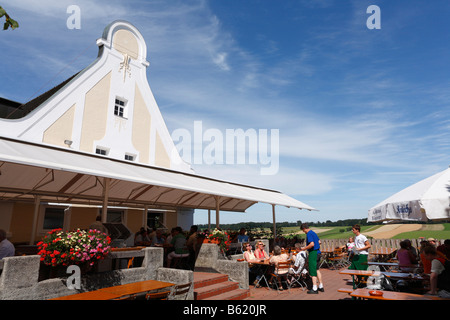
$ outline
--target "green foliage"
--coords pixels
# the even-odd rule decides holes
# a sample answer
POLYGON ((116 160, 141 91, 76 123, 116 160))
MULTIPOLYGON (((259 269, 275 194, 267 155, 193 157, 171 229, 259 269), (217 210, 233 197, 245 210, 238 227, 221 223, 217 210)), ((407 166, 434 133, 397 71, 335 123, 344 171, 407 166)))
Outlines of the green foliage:
POLYGON ((5 17, 6 19, 5 23, 4 24, 3 30, 7 30, 10 26, 12 30, 13 30, 19 27, 19 25, 17 21, 13 19, 7 14, 5 9, 3 9, 0 5, 0 18, 5 17))

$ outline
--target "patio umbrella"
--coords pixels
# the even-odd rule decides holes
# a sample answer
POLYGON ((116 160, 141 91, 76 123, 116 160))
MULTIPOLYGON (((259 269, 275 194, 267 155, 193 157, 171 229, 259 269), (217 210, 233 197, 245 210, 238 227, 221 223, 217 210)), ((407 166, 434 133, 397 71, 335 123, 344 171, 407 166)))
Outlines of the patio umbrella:
POLYGON ((408 187, 386 199, 369 210, 368 217, 368 222, 387 221, 393 220, 414 221, 420 221, 450 219, 450 168, 447 169, 408 187))

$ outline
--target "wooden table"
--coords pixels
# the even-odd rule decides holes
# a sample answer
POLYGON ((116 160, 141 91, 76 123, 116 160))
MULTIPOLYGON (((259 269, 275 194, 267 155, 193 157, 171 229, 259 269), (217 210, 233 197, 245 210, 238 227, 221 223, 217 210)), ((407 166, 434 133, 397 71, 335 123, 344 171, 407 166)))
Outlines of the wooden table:
POLYGON ((397 269, 404 268, 408 268, 415 269, 420 267, 421 266, 417 264, 407 265, 402 265, 400 266, 398 262, 370 262, 366 263, 370 266, 372 265, 381 267, 386 271, 387 271, 393 268, 397 269))
POLYGON ((374 255, 375 255, 375 257, 376 261, 381 262, 385 262, 394 255, 397 250, 396 248, 379 248, 375 249, 369 249, 369 254, 374 255))
POLYGON ((154 280, 146 280, 117 286, 104 288, 96 291, 100 291, 114 294, 118 297, 121 297, 133 295, 142 294, 152 291, 174 286, 174 283, 160 281, 154 280))
POLYGON ((70 295, 59 297, 51 299, 49 300, 112 300, 118 298, 116 294, 106 292, 98 290, 94 290, 96 291, 92 291, 86 292, 70 295))
POLYGON ((338 272, 341 274, 347 275, 351 275, 352 277, 353 289, 355 289, 359 286, 358 285, 359 282, 355 280, 355 277, 369 277, 371 276, 376 277, 381 275, 381 272, 372 270, 357 270, 345 269, 338 272))
MULTIPOLYGON (((260 283, 263 279, 268 289, 270 290, 270 287, 267 280, 266 276, 269 266, 270 266, 269 259, 265 259, 264 261, 256 262, 252 262, 251 264, 258 267, 261 272, 262 276, 261 277, 255 285, 255 287, 260 284, 260 283)), ((258 273, 258 271, 255 272, 258 273)))
POLYGON ((426 278, 419 274, 410 273, 400 272, 382 272, 386 277, 404 280, 425 280, 426 278))
POLYGON ((380 271, 368 270, 358 270, 344 269, 339 272, 340 274, 356 276, 380 276, 381 274, 381 272, 380 271))
POLYGON ((149 292, 173 286, 174 283, 160 281, 154 280, 146 280, 127 284, 110 287, 105 288, 88 292, 81 293, 55 298, 50 300, 110 300, 132 296, 142 294, 149 292))
POLYGON ((370 295, 369 292, 373 290, 359 288, 353 291, 350 295, 355 298, 365 299, 386 300, 447 300, 449 299, 444 299, 436 296, 422 295, 407 293, 402 292, 384 291, 380 291, 384 294, 381 296, 370 295))

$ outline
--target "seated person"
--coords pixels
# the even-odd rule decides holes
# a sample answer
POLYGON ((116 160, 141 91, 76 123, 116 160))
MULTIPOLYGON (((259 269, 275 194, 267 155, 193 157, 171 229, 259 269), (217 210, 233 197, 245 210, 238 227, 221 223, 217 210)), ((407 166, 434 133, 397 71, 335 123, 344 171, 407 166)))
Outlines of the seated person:
POLYGON ((147 230, 145 228, 141 228, 139 232, 136 234, 135 241, 135 245, 138 246, 149 246, 151 243, 151 239, 149 238, 147 230))
POLYGON ((430 291, 426 294, 437 295, 439 290, 444 290, 450 293, 450 262, 444 258, 438 256, 436 248, 433 246, 426 246, 424 249, 424 254, 426 259, 431 261, 430 287, 430 291))
POLYGON ((265 246, 265 245, 262 241, 258 241, 255 249, 254 254, 256 258, 262 261, 269 259, 269 257, 268 253, 264 250, 265 246))
POLYGON ((256 258, 252 249, 252 245, 250 243, 246 242, 242 244, 244 245, 242 246, 246 249, 245 250, 243 254, 244 260, 248 262, 249 264, 249 268, 250 276, 254 276, 256 280, 252 281, 254 279, 250 278, 250 284, 251 282, 258 287, 260 287, 259 282, 259 281, 262 276, 262 271, 260 267, 258 266, 253 265, 252 263, 256 263, 261 261, 261 260, 256 258))
POLYGON ((447 258, 445 259, 450 260, 450 239, 446 239, 443 244, 437 247, 437 251, 442 253, 447 258))
POLYGON ((163 235, 161 230, 159 229, 158 229, 153 237, 151 242, 152 244, 152 246, 157 246, 162 247, 164 244, 166 240, 165 236, 163 235))
POLYGON ((171 263, 173 258, 182 258, 187 257, 189 256, 189 252, 186 246, 186 237, 183 235, 181 227, 176 227, 175 229, 174 227, 173 237, 170 244, 167 246, 175 248, 174 249, 174 251, 170 252, 167 257, 167 267, 169 268, 171 267, 171 263))
POLYGON ((301 250, 301 244, 296 242, 295 246, 298 252, 295 258, 293 267, 289 268, 289 273, 297 275, 301 272, 304 274, 308 273, 307 268, 306 270, 305 265, 307 261, 308 252, 305 250, 301 250))
POLYGON ((15 255, 15 248, 13 244, 7 239, 7 234, 5 230, 1 229, 0 230, 0 260, 6 257, 11 257, 15 255))
POLYGON ((354 238, 352 237, 350 237, 347 244, 346 243, 346 247, 349 258, 354 254, 353 249, 355 246, 354 238))
POLYGON ((411 265, 418 263, 417 262, 416 258, 411 251, 408 246, 408 242, 405 240, 400 242, 400 248, 397 252, 397 257, 400 269, 403 271, 407 272, 411 272, 415 269, 411 265))
POLYGON ((245 242, 244 241, 243 246, 245 249, 244 253, 243 254, 244 260, 250 263, 255 262, 261 262, 259 261, 261 260, 256 258, 253 249, 252 251, 252 246, 249 242, 245 242))
MULTIPOLYGON (((279 276, 280 275, 285 275, 287 276, 289 270, 288 269, 284 269, 278 270, 277 265, 278 267, 278 263, 282 262, 286 262, 289 261, 289 257, 286 253, 281 253, 281 247, 277 245, 277 246, 274 247, 273 256, 270 258, 269 263, 274 265, 275 266, 275 270, 274 274, 279 276)), ((280 291, 284 289, 283 288, 281 284, 281 279, 282 278, 278 277, 278 281, 279 283, 278 287, 280 291)), ((274 280, 273 279, 273 275, 271 279, 270 281, 274 280)))

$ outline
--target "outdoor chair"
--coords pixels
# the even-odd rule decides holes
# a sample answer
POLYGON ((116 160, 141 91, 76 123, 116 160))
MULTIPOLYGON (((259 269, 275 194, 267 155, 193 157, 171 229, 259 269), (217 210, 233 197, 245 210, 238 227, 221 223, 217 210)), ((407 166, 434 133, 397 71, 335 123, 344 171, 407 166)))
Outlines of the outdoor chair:
POLYGON ((288 279, 289 287, 291 288, 295 286, 295 285, 299 285, 302 289, 304 291, 307 287, 306 280, 308 275, 307 271, 305 274, 304 270, 306 270, 307 264, 305 263, 301 269, 297 273, 293 272, 289 272, 288 279))
POLYGON ((170 295, 171 291, 160 291, 162 292, 151 293, 147 293, 145 297, 146 300, 167 300, 169 295, 170 295))
POLYGON ((287 261, 288 262, 278 262, 275 267, 274 272, 271 273, 271 278, 272 286, 274 282, 278 292, 279 292, 284 289, 282 288, 283 282, 284 282, 289 291, 290 289, 290 285, 288 281, 289 271, 290 266, 291 262, 287 261), (278 283, 282 284, 280 288, 278 283))
POLYGON ((129 295, 113 299, 114 300, 136 300, 137 296, 133 294, 131 295, 129 295))
POLYGON ((348 255, 340 248, 335 248, 332 256, 328 258, 328 262, 330 263, 330 269, 339 269, 348 266, 348 255))
POLYGON ((173 263, 172 268, 177 269, 183 269, 187 270, 190 269, 189 261, 190 255, 188 254, 182 254, 184 255, 176 256, 173 259, 173 263))
POLYGON ((178 284, 174 286, 168 298, 168 300, 187 300, 188 295, 191 287, 192 286, 192 282, 188 282, 190 283, 180 284, 178 284))

